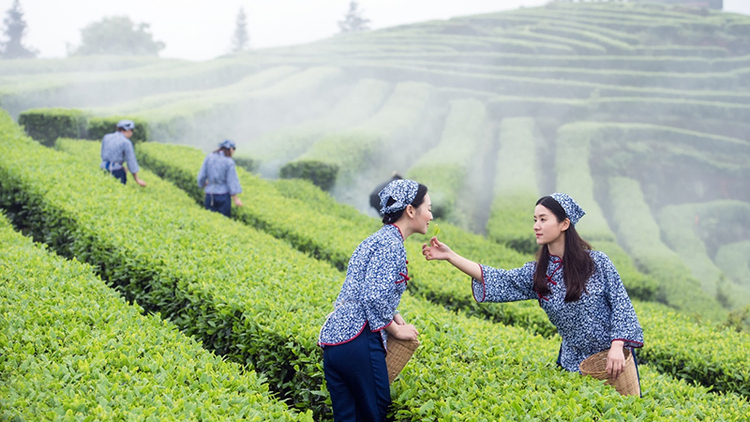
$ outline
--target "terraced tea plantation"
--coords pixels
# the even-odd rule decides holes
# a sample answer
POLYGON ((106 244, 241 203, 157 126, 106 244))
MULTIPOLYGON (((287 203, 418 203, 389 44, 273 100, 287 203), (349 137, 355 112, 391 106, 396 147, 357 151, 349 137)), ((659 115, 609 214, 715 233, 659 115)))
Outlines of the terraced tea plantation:
POLYGON ((557 190, 571 194, 588 213, 578 227, 585 239, 612 258, 634 302, 647 342, 640 352, 643 398, 623 397, 599 381, 562 371, 555 364, 560 338, 535 302, 476 305, 467 278, 445 263, 421 260, 421 237, 407 241, 410 283, 399 310, 419 329, 422 346, 391 388, 394 420, 709 420, 740 421, 750 415, 750 322, 743 313, 750 305, 750 102, 750 17, 661 5, 614 2, 563 4, 418 24, 334 38, 302 46, 255 51, 199 63, 151 58, 80 58, 0 62, 0 165, 0 420, 332 420, 316 335, 337 296, 351 250, 381 224, 367 203, 370 191, 396 170, 429 186, 442 239, 463 255, 490 265, 511 269, 534 258, 531 212, 537 197, 557 190), (205 153, 226 137, 236 141, 244 207, 234 209, 233 220, 205 211, 195 178, 205 153), (121 184, 99 170, 98 140, 122 116, 137 120, 136 151, 147 188, 121 184))

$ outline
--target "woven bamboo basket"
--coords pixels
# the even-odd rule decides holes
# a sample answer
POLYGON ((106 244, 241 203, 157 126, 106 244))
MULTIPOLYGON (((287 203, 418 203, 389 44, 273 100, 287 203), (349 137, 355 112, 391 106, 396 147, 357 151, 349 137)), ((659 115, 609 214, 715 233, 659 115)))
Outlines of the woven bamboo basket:
POLYGON ((389 336, 387 343, 387 347, 388 351, 386 357, 386 363, 388 371, 389 384, 393 382, 408 362, 419 345, 420 344, 418 340, 408 340, 410 341, 399 340, 389 336))
POLYGON ((637 370, 631 351, 626 348, 623 351, 625 358, 625 366, 623 371, 616 380, 613 381, 606 372, 607 357, 609 350, 602 351, 591 356, 584 360, 578 367, 583 375, 588 375, 601 380, 606 380, 606 384, 613 386, 622 395, 631 395, 640 396, 641 394, 637 370))

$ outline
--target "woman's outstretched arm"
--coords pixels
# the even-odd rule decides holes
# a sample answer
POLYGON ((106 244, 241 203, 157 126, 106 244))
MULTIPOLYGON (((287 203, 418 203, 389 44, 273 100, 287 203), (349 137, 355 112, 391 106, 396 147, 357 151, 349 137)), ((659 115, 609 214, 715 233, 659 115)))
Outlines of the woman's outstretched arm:
POLYGON ((478 263, 469 260, 452 251, 447 245, 439 241, 436 237, 431 237, 429 244, 423 244, 422 248, 422 252, 427 260, 445 260, 449 262, 458 269, 476 280, 482 280, 483 278, 481 267, 478 263))

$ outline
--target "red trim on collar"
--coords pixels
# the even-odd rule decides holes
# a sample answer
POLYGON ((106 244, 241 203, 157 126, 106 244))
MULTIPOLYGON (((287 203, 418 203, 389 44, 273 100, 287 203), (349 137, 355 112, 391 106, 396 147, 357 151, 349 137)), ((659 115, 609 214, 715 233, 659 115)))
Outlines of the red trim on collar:
POLYGON ((396 227, 399 232, 400 236, 401 234, 402 241, 406 239, 404 238, 403 234, 398 226, 392 223, 390 223, 386 225, 391 225, 395 227, 396 227))

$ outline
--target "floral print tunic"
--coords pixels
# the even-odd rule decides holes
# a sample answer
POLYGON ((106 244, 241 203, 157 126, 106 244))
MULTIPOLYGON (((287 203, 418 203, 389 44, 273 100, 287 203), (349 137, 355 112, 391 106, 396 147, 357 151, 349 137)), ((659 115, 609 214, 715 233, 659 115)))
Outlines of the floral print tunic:
POLYGON ((107 134, 103 137, 101 147, 101 155, 102 161, 100 165, 101 168, 110 171, 115 171, 123 168, 123 163, 127 163, 129 171, 134 174, 139 172, 139 166, 134 153, 134 148, 132 142, 124 135, 118 131, 116 132, 107 134))
POLYGON ((318 344, 323 347, 341 344, 353 340, 364 330, 368 323, 372 332, 380 332, 385 347, 387 347, 387 333, 384 329, 392 323, 398 305, 409 280, 404 240, 399 228, 390 224, 384 226, 360 244, 350 258, 344 283, 335 303, 335 309, 329 316, 321 329, 318 344))
POLYGON ((230 157, 224 155, 223 151, 219 151, 208 154, 204 160, 198 174, 197 179, 198 186, 203 189, 206 194, 212 194, 216 195, 227 194, 231 196, 241 193, 242 189, 237 174, 234 160, 230 157))
POLYGON ((548 296, 541 296, 533 288, 533 275, 536 269, 536 262, 529 262, 522 267, 510 270, 503 270, 481 265, 482 280, 472 279, 473 296, 477 302, 507 302, 532 299, 537 299, 562 338, 562 344, 560 354, 560 365, 567 370, 578 372, 580 363, 586 358, 598 352, 608 349, 614 340, 624 340, 624 347, 643 347, 643 333, 629 297, 615 268, 608 256, 600 251, 590 251, 596 269, 592 277, 588 280, 579 300, 574 302, 564 302, 566 291, 562 268, 562 258, 551 255, 547 271, 548 284, 551 291, 548 296))

